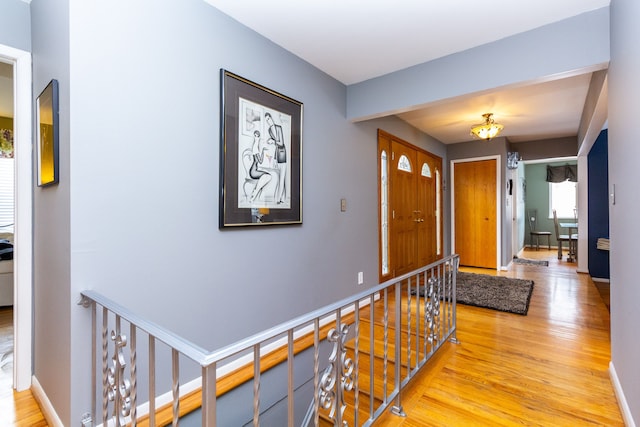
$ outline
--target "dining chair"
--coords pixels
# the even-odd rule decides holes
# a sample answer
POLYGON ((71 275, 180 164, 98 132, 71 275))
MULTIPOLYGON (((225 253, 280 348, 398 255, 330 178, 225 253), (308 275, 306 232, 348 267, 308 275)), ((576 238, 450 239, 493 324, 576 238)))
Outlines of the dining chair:
POLYGON ((551 233, 550 231, 542 231, 538 230, 538 225, 537 210, 533 209, 528 211, 528 219, 530 234, 530 246, 533 247, 533 240, 535 236, 536 242, 536 250, 539 250, 539 242, 540 236, 547 236, 548 249, 551 249, 550 241, 551 233))
MULTIPOLYGON (((553 213, 555 234, 558 246, 558 259, 562 259, 562 247, 564 242, 567 242, 570 258, 572 253, 572 249, 575 242, 577 242, 577 234, 571 234, 573 235, 565 234, 560 234, 560 229, 559 222, 557 216, 556 210, 554 208, 553 213)), ((572 259, 568 260, 572 262, 572 259)))

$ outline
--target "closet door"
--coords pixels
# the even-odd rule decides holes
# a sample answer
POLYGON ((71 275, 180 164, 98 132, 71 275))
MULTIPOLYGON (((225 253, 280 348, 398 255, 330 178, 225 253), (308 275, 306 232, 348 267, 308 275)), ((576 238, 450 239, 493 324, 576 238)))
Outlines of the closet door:
POLYGON ((460 264, 466 266, 497 269, 497 209, 496 205, 497 189, 497 181, 496 159, 485 160, 454 163, 454 211, 455 245, 454 251, 460 255, 460 264))

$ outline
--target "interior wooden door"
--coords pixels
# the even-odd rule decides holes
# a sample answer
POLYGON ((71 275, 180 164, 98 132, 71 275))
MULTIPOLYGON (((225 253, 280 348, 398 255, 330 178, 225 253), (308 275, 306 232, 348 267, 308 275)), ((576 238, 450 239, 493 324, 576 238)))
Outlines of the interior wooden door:
POLYGON ((454 164, 454 204, 455 252, 460 254, 460 265, 497 269, 497 218, 496 159, 480 160, 482 161, 458 162, 454 164))
POLYGON ((416 193, 417 201, 417 207, 419 218, 417 225, 417 253, 419 265, 426 265, 435 261, 442 255, 438 253, 438 247, 437 243, 440 238, 441 229, 436 225, 439 218, 436 211, 439 205, 437 198, 440 196, 437 191, 437 184, 442 166, 442 159, 418 150, 417 155, 417 162, 419 170, 417 176, 417 189, 416 193))
POLYGON ((391 140, 392 158, 390 164, 391 192, 391 249, 394 275, 398 276, 418 268, 418 250, 417 246, 418 238, 417 230, 420 219, 417 206, 416 182, 417 176, 417 154, 415 150, 396 141, 391 140))

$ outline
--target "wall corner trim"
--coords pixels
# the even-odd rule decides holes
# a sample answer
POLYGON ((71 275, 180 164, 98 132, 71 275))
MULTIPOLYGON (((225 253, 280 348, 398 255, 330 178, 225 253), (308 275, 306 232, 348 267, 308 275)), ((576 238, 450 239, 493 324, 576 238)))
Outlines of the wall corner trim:
POLYGON ((636 427, 636 423, 633 419, 631 412, 626 399, 620 383, 612 360, 609 365, 609 371, 610 377, 614 390, 623 419, 625 426, 630 427, 636 427))
POLYGON ((58 416, 54 408, 44 390, 35 376, 33 376, 32 379, 31 391, 39 405, 44 417, 49 425, 53 427, 64 427, 64 425, 58 416))

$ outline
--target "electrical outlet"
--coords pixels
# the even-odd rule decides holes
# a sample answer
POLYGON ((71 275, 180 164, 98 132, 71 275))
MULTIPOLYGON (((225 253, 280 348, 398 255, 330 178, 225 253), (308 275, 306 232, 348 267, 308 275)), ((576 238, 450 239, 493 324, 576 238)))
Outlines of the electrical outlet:
POLYGON ((363 272, 359 272, 358 275, 358 283, 359 285, 363 284, 364 280, 363 279, 363 272))
POLYGON ((82 415, 81 422, 81 426, 84 427, 90 427, 93 425, 93 421, 90 413, 85 413, 82 415))
POLYGON ((346 204, 346 199, 344 198, 342 198, 340 202, 341 202, 340 205, 341 212, 346 212, 347 207, 346 204))

